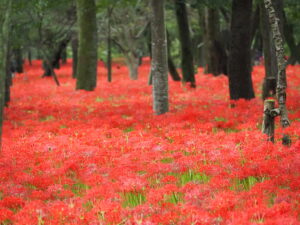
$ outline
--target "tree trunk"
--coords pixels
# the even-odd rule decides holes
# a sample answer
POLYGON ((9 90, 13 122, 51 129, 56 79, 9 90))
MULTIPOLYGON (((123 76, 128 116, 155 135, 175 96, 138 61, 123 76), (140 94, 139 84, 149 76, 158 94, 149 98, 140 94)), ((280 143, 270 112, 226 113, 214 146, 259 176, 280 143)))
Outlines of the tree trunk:
POLYGON ((61 56, 60 54, 61 62, 62 64, 66 64, 67 62, 68 55, 67 54, 67 44, 64 46, 63 47, 61 51, 61 56))
POLYGON ((30 48, 29 47, 27 54, 28 61, 30 66, 32 66, 32 53, 30 48))
POLYGON ((95 89, 97 81, 97 34, 96 13, 96 9, 95 0, 77 0, 77 13, 79 32, 79 44, 78 55, 77 76, 76 89, 83 89, 89 91, 91 91, 95 89))
POLYGON ((19 45, 18 47, 13 48, 12 53, 14 61, 13 64, 14 62, 14 68, 15 72, 19 73, 23 73, 23 60, 22 49, 19 45))
POLYGON ((10 30, 10 21, 12 4, 12 0, 7 0, 4 2, 2 2, 3 6, 6 7, 6 11, 3 17, 5 18, 0 18, 0 21, 3 21, 0 27, 1 27, 0 32, 0 83, 0 149, 2 145, 2 137, 3 117, 4 112, 5 94, 5 82, 7 71, 7 59, 8 49, 10 30))
POLYGON ((263 84, 262 93, 262 99, 264 100, 269 97, 273 96, 276 94, 276 90, 277 70, 277 64, 275 48, 271 31, 268 17, 263 1, 260 5, 261 29, 261 31, 263 43, 264 63, 265 67, 265 76, 263 84))
POLYGON ((268 136, 268 141, 270 141, 274 143, 274 138, 275 120, 275 115, 273 116, 271 112, 274 111, 275 105, 275 101, 272 99, 268 100, 265 100, 264 105, 264 111, 262 127, 262 132, 268 136))
POLYGON ((196 87, 194 65, 194 63, 192 51, 192 44, 190 36, 189 24, 185 0, 174 0, 175 2, 175 8, 178 27, 180 44, 181 46, 181 63, 183 78, 183 82, 189 82, 191 87, 196 87))
POLYGON ((12 53, 10 47, 11 47, 11 43, 9 41, 8 45, 6 57, 6 67, 5 84, 5 98, 4 103, 7 107, 10 100, 10 87, 12 84, 12 73, 16 71, 14 70, 17 70, 17 66, 14 67, 11 62, 11 55, 12 53))
POLYGON ((171 51, 171 41, 170 36, 168 31, 166 31, 167 33, 167 51, 168 57, 167 55, 168 59, 168 71, 169 71, 171 78, 172 76, 173 81, 181 81, 181 78, 178 73, 175 65, 172 58, 171 51))
POLYGON ((138 73, 139 61, 139 57, 135 56, 135 54, 130 52, 126 54, 125 53, 126 59, 126 63, 129 69, 129 76, 131 80, 137 80, 138 78, 138 73))
POLYGON ((152 59, 151 66, 153 81, 153 108, 156 115, 164 114, 169 111, 168 92, 168 76, 167 53, 167 43, 166 36, 164 4, 164 0, 151 0, 151 23, 152 45, 152 59))
POLYGON ((223 72, 222 69, 222 62, 223 60, 221 56, 221 47, 219 43, 218 42, 220 25, 219 24, 219 14, 217 9, 213 8, 207 8, 206 6, 204 13, 204 41, 205 55, 206 59, 205 60, 206 64, 204 73, 208 74, 209 73, 215 75, 215 76, 219 75, 223 72))
POLYGON ((229 59, 229 81, 230 99, 235 100, 242 98, 245 99, 250 99, 254 98, 254 92, 252 83, 251 72, 251 42, 251 24, 252 4, 252 0, 233 0, 232 5, 231 33, 231 39, 229 59))
POLYGON ((107 11, 108 16, 107 27, 108 31, 107 29, 107 64, 106 62, 107 70, 107 74, 108 82, 111 82, 112 80, 112 64, 111 47, 111 18, 112 8, 108 8, 107 11))
POLYGON ((78 62, 77 64, 78 60, 78 36, 77 38, 78 34, 74 35, 71 42, 72 52, 72 77, 75 78, 76 78, 76 75, 77 71, 76 73, 78 62))
POLYGON ((280 20, 278 16, 277 15, 271 0, 264 0, 264 3, 268 14, 270 25, 275 46, 277 61, 278 72, 277 79, 277 85, 276 89, 278 102, 280 111, 280 115, 281 119, 280 118, 281 126, 284 128, 290 126, 290 122, 288 118, 286 106, 286 87, 287 85, 285 68, 286 70, 286 63, 284 55, 284 48, 282 36, 282 32, 280 29, 280 20))

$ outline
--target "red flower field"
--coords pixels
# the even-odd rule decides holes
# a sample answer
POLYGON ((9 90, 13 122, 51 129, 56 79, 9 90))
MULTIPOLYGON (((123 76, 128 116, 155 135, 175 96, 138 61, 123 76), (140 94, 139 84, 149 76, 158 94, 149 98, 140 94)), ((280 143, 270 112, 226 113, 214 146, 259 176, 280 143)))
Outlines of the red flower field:
POLYGON ((282 146, 280 140, 283 132, 279 126, 276 129, 276 144, 265 142, 266 138, 260 131, 262 116, 261 85, 264 73, 263 66, 254 67, 253 79, 257 97, 251 101, 240 100, 231 109, 228 94, 228 82, 225 76, 215 77, 203 74, 200 68, 196 77, 198 87, 194 90, 170 80, 170 112, 160 116, 153 115, 151 89, 147 84, 149 65, 146 61, 140 68, 138 81, 129 81, 127 68, 121 65, 114 66, 113 83, 106 82, 106 71, 103 64, 99 63, 98 86, 95 92, 75 91, 75 81, 71 77, 71 66, 70 61, 57 72, 62 86, 57 87, 51 78, 42 78, 41 62, 35 60, 33 66, 26 65, 25 73, 16 75, 12 89, 12 100, 5 113, 5 119, 2 155, 0 161, 0 218, 1 224, 22 224, 26 225, 59 224, 141 224, 145 225, 164 224, 272 224, 289 225, 300 224, 300 67, 296 66, 287 68, 288 84, 288 107, 292 124, 285 132, 291 135, 293 143, 289 148, 282 146))

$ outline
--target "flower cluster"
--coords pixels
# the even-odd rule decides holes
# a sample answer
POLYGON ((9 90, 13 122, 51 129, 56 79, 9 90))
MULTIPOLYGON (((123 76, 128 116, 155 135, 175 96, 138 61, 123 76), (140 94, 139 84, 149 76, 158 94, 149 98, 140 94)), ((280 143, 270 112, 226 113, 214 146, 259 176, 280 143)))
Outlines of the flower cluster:
POLYGON ((266 138, 260 131, 263 107, 260 97, 264 69, 261 65, 253 68, 253 79, 257 98, 251 101, 239 100, 231 108, 228 93, 228 81, 225 76, 215 77, 211 75, 204 75, 201 68, 196 76, 198 86, 195 90, 170 80, 170 113, 156 117, 152 110, 152 95, 151 86, 146 85, 149 72, 149 61, 145 60, 143 65, 139 68, 139 78, 136 82, 129 79, 127 68, 122 65, 113 65, 113 83, 106 82, 106 70, 103 64, 99 62, 98 73, 98 87, 94 92, 74 91, 75 80, 71 78, 71 61, 56 71, 62 85, 57 88, 51 78, 41 78, 41 61, 34 61, 32 67, 26 64, 25 73, 16 75, 12 89, 12 100, 5 112, 5 118, 2 154, 0 160, 0 224, 142 224, 146 225, 167 224, 299 224, 300 202, 300 67, 294 66, 287 67, 288 85, 287 103, 292 126, 284 130, 276 129, 276 144, 266 143, 266 138), (294 142, 290 148, 284 147, 279 143, 283 133, 289 134, 294 142))

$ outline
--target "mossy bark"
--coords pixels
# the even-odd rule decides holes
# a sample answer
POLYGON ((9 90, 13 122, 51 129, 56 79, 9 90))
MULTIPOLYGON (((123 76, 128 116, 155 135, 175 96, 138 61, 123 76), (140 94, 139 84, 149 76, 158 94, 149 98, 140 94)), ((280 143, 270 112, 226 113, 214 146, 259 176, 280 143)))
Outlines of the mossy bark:
POLYGON ((77 76, 76 89, 81 89, 91 91, 95 89, 97 81, 97 34, 96 13, 96 9, 95 0, 76 0, 77 4, 77 15, 79 31, 79 44, 78 55, 77 76))
POLYGON ((164 0, 151 0, 151 25, 152 45, 151 50, 152 48, 151 74, 153 82, 153 108, 156 115, 164 114, 169 111, 168 92, 168 75, 167 52, 167 42, 166 38, 165 17, 165 11, 164 7, 165 3, 164 0))

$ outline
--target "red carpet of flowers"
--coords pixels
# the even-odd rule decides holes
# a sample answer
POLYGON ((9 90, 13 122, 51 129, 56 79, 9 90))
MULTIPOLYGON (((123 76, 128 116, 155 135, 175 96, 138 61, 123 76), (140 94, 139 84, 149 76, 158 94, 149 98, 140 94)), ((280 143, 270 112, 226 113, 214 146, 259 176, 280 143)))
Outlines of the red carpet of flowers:
POLYGON ((257 98, 251 101, 238 101, 233 109, 228 99, 228 82, 225 76, 215 77, 203 74, 200 68, 197 77, 197 86, 195 90, 170 80, 170 112, 161 116, 153 115, 151 89, 147 84, 149 64, 145 63, 140 68, 138 81, 129 81, 127 68, 121 65, 114 65, 113 83, 106 82, 106 71, 103 64, 99 63, 98 86, 94 92, 75 91, 75 80, 71 78, 71 63, 69 62, 57 71, 62 86, 57 87, 51 78, 41 78, 42 71, 40 62, 34 61, 33 66, 25 65, 25 73, 16 75, 12 89, 12 100, 5 113, 3 148, 0 160, 0 220, 2 225, 9 224, 39 225, 46 224, 141 224, 145 225, 164 224, 235 224, 272 224, 289 225, 300 224, 300 67, 288 67, 288 105, 292 126, 285 131, 292 136, 293 145, 289 148, 282 146, 279 140, 283 132, 278 126, 276 130, 276 145, 265 142, 266 138, 260 131, 262 116, 261 85, 264 73, 263 67, 258 66, 253 69, 253 77, 257 98))

